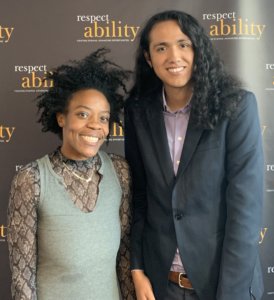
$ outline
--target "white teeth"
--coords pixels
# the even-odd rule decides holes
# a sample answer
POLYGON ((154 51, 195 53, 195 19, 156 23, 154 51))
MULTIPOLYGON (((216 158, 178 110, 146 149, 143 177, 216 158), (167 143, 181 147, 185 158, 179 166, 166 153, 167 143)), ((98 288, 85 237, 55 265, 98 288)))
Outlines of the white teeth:
POLYGON ((82 136, 84 140, 85 139, 87 142, 94 143, 98 142, 99 138, 98 137, 88 136, 82 136))
POLYGON ((168 68, 168 72, 169 71, 173 73, 175 73, 180 72, 184 70, 184 67, 178 67, 176 68, 168 68))

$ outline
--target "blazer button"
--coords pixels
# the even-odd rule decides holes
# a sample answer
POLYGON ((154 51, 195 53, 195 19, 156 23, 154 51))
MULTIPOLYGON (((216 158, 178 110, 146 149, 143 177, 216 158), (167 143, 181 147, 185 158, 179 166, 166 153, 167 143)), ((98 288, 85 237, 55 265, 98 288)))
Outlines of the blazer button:
POLYGON ((176 214, 175 216, 176 220, 181 220, 183 215, 181 214, 176 214))

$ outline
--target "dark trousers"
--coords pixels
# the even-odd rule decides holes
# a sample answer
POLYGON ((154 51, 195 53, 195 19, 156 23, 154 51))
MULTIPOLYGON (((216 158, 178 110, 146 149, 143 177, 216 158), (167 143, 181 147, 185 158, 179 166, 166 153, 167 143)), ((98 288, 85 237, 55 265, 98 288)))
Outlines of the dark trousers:
POLYGON ((179 287, 178 285, 174 283, 169 281, 168 285, 167 294, 164 300, 200 300, 194 290, 190 290, 179 287))

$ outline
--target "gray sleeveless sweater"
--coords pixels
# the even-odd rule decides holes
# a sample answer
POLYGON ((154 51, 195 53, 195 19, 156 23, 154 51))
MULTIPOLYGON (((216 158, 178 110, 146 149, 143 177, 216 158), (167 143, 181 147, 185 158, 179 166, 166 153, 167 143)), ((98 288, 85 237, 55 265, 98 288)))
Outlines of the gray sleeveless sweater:
POLYGON ((38 210, 38 245, 37 290, 38 300, 120 300, 116 271, 116 257, 120 241, 120 227, 119 210, 122 191, 111 160, 105 152, 98 152, 102 162, 100 171, 103 175, 99 188, 99 194, 95 208, 91 213, 85 213, 75 206, 64 186, 63 179, 54 172, 47 155, 38 160, 41 184, 41 197, 38 210))

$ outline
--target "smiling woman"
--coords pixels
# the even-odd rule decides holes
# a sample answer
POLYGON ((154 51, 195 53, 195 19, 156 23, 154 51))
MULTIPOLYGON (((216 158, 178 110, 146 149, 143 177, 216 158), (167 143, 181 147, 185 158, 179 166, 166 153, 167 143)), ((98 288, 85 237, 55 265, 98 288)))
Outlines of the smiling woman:
POLYGON ((57 120, 59 125, 63 130, 63 142, 61 150, 64 155, 75 160, 83 160, 92 157, 96 154, 103 143, 109 132, 110 106, 105 96, 100 92, 94 89, 89 89, 85 90, 81 90, 74 93, 71 99, 66 113, 57 113, 57 120))
POLYGON ((129 74, 105 58, 107 50, 99 49, 81 61, 58 67, 47 78, 54 81, 54 86, 47 92, 38 97, 37 101, 43 131, 50 131, 59 135, 62 141, 61 146, 52 153, 26 165, 15 175, 12 185, 8 213, 8 239, 12 277, 12 293, 14 299, 74 299, 114 299, 134 299, 128 262, 129 258, 130 192, 130 179, 128 165, 122 157, 112 154, 107 154, 99 149, 108 137, 110 125, 120 122, 119 118, 123 105, 123 95, 121 91, 126 92, 125 81, 129 74))

